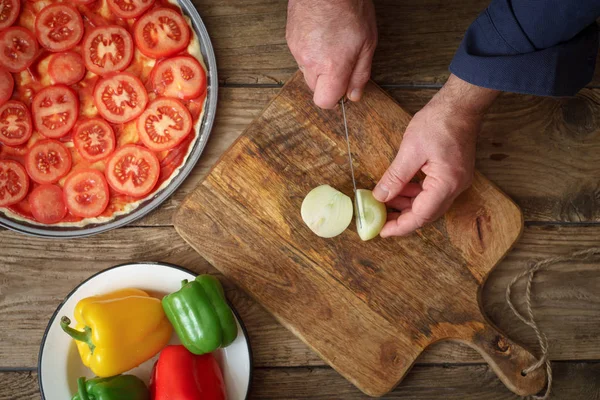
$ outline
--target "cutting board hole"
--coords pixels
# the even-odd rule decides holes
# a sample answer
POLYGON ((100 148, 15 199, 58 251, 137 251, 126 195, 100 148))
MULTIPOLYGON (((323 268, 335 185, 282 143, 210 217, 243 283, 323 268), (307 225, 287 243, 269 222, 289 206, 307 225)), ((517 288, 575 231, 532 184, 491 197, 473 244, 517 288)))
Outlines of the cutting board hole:
POLYGON ((521 376, 526 377, 527 375, 528 374, 524 371, 526 370, 522 370, 521 372, 521 376))

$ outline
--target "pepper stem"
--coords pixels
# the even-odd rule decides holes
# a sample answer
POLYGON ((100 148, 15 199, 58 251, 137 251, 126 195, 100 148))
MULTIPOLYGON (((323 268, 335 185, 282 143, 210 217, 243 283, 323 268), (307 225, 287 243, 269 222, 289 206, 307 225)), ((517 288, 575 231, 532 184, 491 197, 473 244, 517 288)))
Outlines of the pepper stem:
POLYGON ((181 281, 181 285, 182 287, 186 285, 189 281, 186 279, 185 279, 181 281))
POLYGON ((78 392, 80 399, 81 400, 90 400, 88 396, 86 385, 86 381, 85 377, 80 377, 77 382, 78 384, 78 392))
POLYGON ((91 328, 86 326, 83 331, 79 331, 70 327, 71 321, 68 317, 64 316, 60 320, 60 325, 63 331, 73 338, 73 339, 78 341, 85 342, 89 347, 91 352, 93 353, 95 346, 92 341, 91 335, 92 333, 91 328))

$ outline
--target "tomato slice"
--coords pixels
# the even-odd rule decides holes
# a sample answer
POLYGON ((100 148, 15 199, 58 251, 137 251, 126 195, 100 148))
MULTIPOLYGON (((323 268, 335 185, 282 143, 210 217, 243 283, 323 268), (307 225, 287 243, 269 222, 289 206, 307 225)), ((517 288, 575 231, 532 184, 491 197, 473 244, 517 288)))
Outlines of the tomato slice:
POLYGON ((137 128, 140 139, 149 149, 158 152, 171 149, 181 142, 191 132, 192 126, 192 118, 186 107, 179 100, 168 98, 160 98, 153 101, 137 120, 137 128))
POLYGON ((10 160, 0 160, 0 207, 6 207, 18 203, 26 197, 29 189, 29 178, 25 169, 21 164, 16 161, 10 160))
POLYGON ((20 72, 26 69, 33 63, 38 51, 38 45, 35 36, 27 29, 20 27, 10 27, 0 32, 0 65, 12 73, 20 72))
POLYGON ((132 74, 123 72, 104 78, 97 83, 94 90, 94 102, 101 116, 110 122, 117 124, 121 124, 132 120, 138 117, 144 110, 148 102, 148 95, 145 88, 140 79, 132 74))
POLYGON ((71 214, 79 217, 88 218, 95 217, 101 214, 106 208, 109 202, 109 189, 105 177, 100 171, 93 169, 81 169, 73 172, 66 180, 64 184, 64 196, 66 204, 71 214))
POLYGON ((44 88, 35 95, 32 102, 32 112, 36 129, 43 135, 49 138, 59 138, 67 134, 73 127, 77 119, 79 111, 79 100, 75 92, 65 85, 55 85, 44 88))
POLYGON ((159 161, 154 153, 144 147, 137 145, 127 145, 120 148, 111 156, 106 165, 105 173, 107 178, 108 184, 116 191, 120 193, 135 197, 140 197, 150 193, 158 181, 160 169, 159 161))
POLYGON ((19 101, 11 100, 0 107, 0 142, 9 146, 17 146, 26 143, 32 135, 32 124, 30 112, 26 105, 19 101))
POLYGON ((39 141, 34 144, 26 155, 25 163, 27 171, 33 181, 43 184, 56 182, 70 171, 72 162, 70 151, 59 141, 47 139, 39 141))
POLYGON ((12 96, 14 88, 14 80, 12 74, 5 69, 0 67, 0 105, 6 103, 12 96))
POLYGON ((58 186, 50 184, 44 184, 35 188, 30 194, 28 199, 33 217, 39 222, 46 224, 53 224, 61 221, 65 216, 67 212, 67 208, 64 201, 63 190, 58 186))
POLYGON ((130 34, 125 28, 115 25, 93 28, 86 36, 82 44, 84 61, 87 68, 92 72, 99 75, 105 75, 112 72, 118 72, 127 68, 132 60, 134 52, 133 40, 130 34))
POLYGON ((75 126, 73 134, 73 141, 76 148, 80 155, 85 159, 91 162, 95 162, 103 159, 113 152, 116 146, 116 142, 114 132, 111 126, 104 120, 100 118, 93 118, 80 122, 75 126))
POLYGON ((111 11, 118 17, 127 19, 130 18, 135 18, 141 15, 147 10, 154 4, 154 0, 108 0, 107 3, 111 11))
POLYGON ((206 91, 206 74, 204 69, 195 58, 188 56, 180 56, 161 61, 153 70, 151 76, 152 87, 156 93, 162 96, 178 98, 185 100, 196 98, 206 91))
POLYGON ((188 24, 181 14, 174 10, 169 8, 156 8, 143 15, 134 26, 134 36, 136 44, 139 50, 145 55, 152 58, 157 58, 166 57, 177 53, 183 50, 188 46, 190 39, 190 30, 188 24))
POLYGON ((72 48, 79 43, 83 36, 84 31, 82 18, 78 11, 74 6, 64 3, 54 3, 45 7, 37 14, 35 22, 35 29, 36 35, 40 44, 49 51, 58 52, 64 51, 72 48))
POLYGON ((20 10, 20 0, 0 0, 0 30, 11 26, 16 20, 19 14, 20 10))
POLYGON ((59 84, 72 85, 82 80, 86 73, 86 68, 80 55, 69 50, 68 52, 64 52, 55 54, 51 57, 48 66, 48 72, 54 84, 59 84))

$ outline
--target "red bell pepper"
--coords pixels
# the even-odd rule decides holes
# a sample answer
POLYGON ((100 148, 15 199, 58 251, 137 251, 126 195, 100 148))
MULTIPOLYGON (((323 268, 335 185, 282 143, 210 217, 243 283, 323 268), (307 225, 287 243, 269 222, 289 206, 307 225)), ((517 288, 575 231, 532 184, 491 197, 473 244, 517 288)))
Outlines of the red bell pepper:
POLYGON ((151 399, 156 400, 226 400, 226 391, 223 376, 217 361, 211 353, 200 355, 194 355, 181 345, 168 346, 161 351, 158 361, 155 363, 150 383, 151 399))

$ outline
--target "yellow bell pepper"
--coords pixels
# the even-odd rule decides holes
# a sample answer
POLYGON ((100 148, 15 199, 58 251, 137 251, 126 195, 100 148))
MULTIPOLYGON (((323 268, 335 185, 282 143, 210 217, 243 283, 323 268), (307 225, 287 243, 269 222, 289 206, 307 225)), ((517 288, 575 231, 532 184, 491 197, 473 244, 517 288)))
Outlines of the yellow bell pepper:
POLYGON ((111 377, 125 372, 141 364, 156 355, 169 341, 172 334, 172 327, 165 314, 160 300, 149 296, 146 292, 136 289, 123 289, 103 295, 89 297, 81 300, 76 306, 74 313, 77 324, 74 330, 70 327, 71 321, 65 315, 61 320, 61 328, 75 340, 82 361, 97 377, 111 377))

